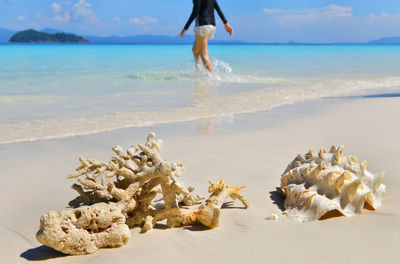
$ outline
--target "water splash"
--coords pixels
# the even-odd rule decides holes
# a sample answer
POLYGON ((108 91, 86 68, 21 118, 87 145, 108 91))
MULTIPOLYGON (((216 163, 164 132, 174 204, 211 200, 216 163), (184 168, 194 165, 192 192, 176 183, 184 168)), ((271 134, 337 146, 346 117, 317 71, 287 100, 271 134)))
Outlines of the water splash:
POLYGON ((286 82, 281 78, 275 78, 263 75, 258 75, 254 73, 241 73, 235 72, 228 62, 212 57, 210 57, 213 69, 213 73, 210 73, 203 65, 201 61, 197 63, 194 59, 187 62, 185 69, 175 71, 165 70, 138 71, 124 76, 124 77, 131 80, 144 81, 205 81, 231 83, 250 83, 269 84, 286 82))
POLYGON ((210 60, 212 65, 213 70, 212 74, 206 69, 202 63, 195 62, 196 64, 197 74, 198 72, 197 77, 200 78, 212 81, 233 82, 239 82, 243 80, 239 75, 234 73, 232 68, 229 64, 229 63, 211 56, 210 60))
POLYGON ((211 59, 212 63, 215 73, 222 74, 232 74, 233 71, 231 66, 228 63, 213 57, 211 59))

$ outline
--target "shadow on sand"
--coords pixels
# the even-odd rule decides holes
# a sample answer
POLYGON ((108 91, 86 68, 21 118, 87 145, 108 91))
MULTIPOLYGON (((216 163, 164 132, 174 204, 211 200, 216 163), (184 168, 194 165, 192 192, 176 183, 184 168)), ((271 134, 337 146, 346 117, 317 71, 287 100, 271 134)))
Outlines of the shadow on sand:
POLYGON ((247 209, 243 206, 233 206, 234 201, 233 203, 233 201, 228 201, 230 202, 225 202, 221 207, 221 209, 247 209))
POLYGON ((273 191, 269 192, 270 198, 273 202, 282 212, 285 211, 284 204, 284 196, 280 188, 277 187, 275 191, 273 191))
POLYGON ((68 256, 68 255, 55 250, 49 247, 45 246, 40 246, 38 247, 26 250, 25 252, 21 253, 20 257, 24 258, 29 261, 41 261, 46 260, 63 257, 68 256))
POLYGON ((384 94, 380 94, 366 95, 362 96, 362 98, 381 98, 400 97, 400 93, 388 93, 384 94))
POLYGON ((353 95, 348 96, 330 97, 328 98, 339 99, 360 99, 367 98, 365 99, 372 98, 393 98, 400 97, 400 93, 395 92, 393 93, 389 93, 373 94, 361 95, 357 95, 351 96, 353 95))
POLYGON ((209 230, 211 229, 207 227, 202 225, 192 225, 194 226, 189 226, 183 227, 184 230, 195 231, 204 231, 209 230))

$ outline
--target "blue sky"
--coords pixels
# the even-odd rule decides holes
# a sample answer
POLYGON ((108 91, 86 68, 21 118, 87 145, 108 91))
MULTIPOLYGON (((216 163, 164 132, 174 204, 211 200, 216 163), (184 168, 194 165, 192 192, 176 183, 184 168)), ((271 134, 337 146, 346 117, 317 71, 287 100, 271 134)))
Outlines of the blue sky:
MULTIPOLYGON (((400 0, 394 0, 329 0, 230 0, 219 0, 220 5, 235 31, 233 38, 250 42, 285 42, 289 41, 318 42, 352 41, 360 42, 387 36, 400 36, 400 0)), ((119 36, 142 34, 167 35, 178 35, 190 14, 192 6, 192 0, 46 0, 0 0, 0 27, 19 30, 30 28, 41 29, 49 27, 85 35, 98 35, 102 36, 115 35, 119 36)), ((216 39, 227 39, 231 38, 223 31, 222 25, 218 21, 216 39)))

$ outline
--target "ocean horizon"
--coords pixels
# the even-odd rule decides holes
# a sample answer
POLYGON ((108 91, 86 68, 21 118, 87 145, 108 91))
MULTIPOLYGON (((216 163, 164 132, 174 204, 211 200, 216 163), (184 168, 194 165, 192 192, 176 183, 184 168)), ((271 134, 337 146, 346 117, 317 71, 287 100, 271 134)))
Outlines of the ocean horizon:
MULTIPOLYGON (((208 44, 210 46, 384 46, 400 46, 400 43, 382 43, 360 42, 338 42, 318 43, 296 42, 243 42, 239 43, 235 41, 223 40, 215 40, 215 42, 211 40, 208 44)), ((117 43, 119 42, 111 43, 101 43, 97 42, 81 43, 66 42, 62 43, 52 42, 0 42, 0 46, 25 45, 30 46, 45 45, 43 46, 54 45, 54 46, 61 45, 59 46, 68 45, 89 45, 99 46, 110 45, 130 45, 134 46, 138 45, 163 46, 191 46, 194 44, 191 42, 185 42, 181 43, 171 42, 172 43, 165 42, 155 43, 151 42, 147 43, 117 43)))

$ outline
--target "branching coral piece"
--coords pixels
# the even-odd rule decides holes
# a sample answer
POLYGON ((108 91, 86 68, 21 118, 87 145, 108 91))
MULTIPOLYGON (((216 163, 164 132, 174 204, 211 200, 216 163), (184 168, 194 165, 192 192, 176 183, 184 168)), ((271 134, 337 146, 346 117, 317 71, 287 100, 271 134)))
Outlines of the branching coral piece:
MULTIPOLYGON (((100 205, 106 205, 114 212, 120 213, 123 218, 122 226, 133 228, 139 225, 144 233, 152 229, 157 222, 165 220, 168 227, 178 227, 197 224, 201 224, 211 228, 218 226, 221 207, 227 198, 239 199, 247 209, 248 203, 238 191, 246 186, 231 187, 222 180, 216 184, 210 181, 210 197, 202 203, 204 199, 192 194, 194 187, 185 188, 184 184, 176 178, 183 174, 183 163, 173 163, 163 160, 160 155, 162 140, 155 140, 155 133, 150 133, 145 144, 133 146, 125 152, 119 146, 112 148, 116 155, 108 163, 96 160, 79 159, 82 164, 68 178, 77 178, 78 183, 73 184, 72 188, 78 192, 79 196, 69 202, 70 206, 90 205, 84 210, 94 210, 100 205), (115 180, 107 180, 111 178, 115 180)), ((97 248, 122 246, 121 243, 100 243, 85 233, 93 232, 92 225, 76 225, 74 219, 70 221, 69 215, 73 218, 74 212, 80 208, 59 213, 50 213, 42 217, 41 224, 37 237, 40 242, 68 254, 85 254, 94 252, 97 248), (72 233, 63 231, 65 226, 72 226, 80 230, 72 233), (60 234, 56 237, 50 235, 54 230, 60 234)), ((110 217, 100 231, 108 233, 114 228, 114 222, 110 217)), ((125 241, 126 236, 123 231, 119 235, 120 241, 125 241)))
POLYGON ((239 199, 247 209, 249 205, 245 198, 238 191, 245 187, 245 185, 242 185, 234 187, 233 188, 226 184, 223 179, 217 184, 216 184, 211 181, 209 181, 211 185, 208 191, 211 195, 206 201, 205 205, 199 207, 194 213, 197 221, 206 226, 210 228, 217 227, 219 223, 219 219, 220 209, 227 198, 230 197, 233 199, 239 199))
POLYGON ((281 178, 281 188, 286 197, 284 203, 286 214, 301 221, 309 221, 343 215, 350 216, 361 213, 364 208, 376 209, 380 205, 385 193, 385 186, 382 182, 384 173, 374 174, 368 171, 366 167, 366 161, 359 163, 355 156, 343 156, 343 146, 337 147, 333 145, 329 152, 325 149, 321 149, 318 154, 313 149, 304 155, 299 154, 288 166, 281 178))

